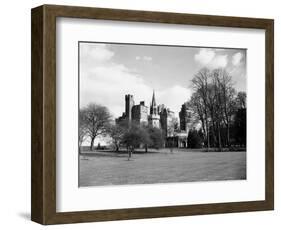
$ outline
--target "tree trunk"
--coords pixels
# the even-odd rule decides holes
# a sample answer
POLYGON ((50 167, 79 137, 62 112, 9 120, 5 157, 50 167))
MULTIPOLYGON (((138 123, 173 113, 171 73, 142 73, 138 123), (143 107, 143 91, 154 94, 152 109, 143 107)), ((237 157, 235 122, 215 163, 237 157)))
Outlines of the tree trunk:
POLYGON ((221 134, 220 129, 220 125, 218 125, 218 141, 219 147, 219 151, 222 151, 221 140, 221 134))
POLYGON ((228 123, 227 125, 227 144, 229 148, 230 146, 230 128, 228 123))
POLYGON ((215 127, 215 123, 216 122, 212 121, 212 128, 213 138, 214 146, 217 146, 217 139, 215 127))
POLYGON ((130 159, 132 155, 134 150, 133 147, 129 147, 128 156, 128 161, 130 159))
POLYGON ((210 133, 209 127, 208 120, 206 124, 207 136, 207 150, 209 153, 210 143, 210 136, 209 131, 210 133))
POLYGON ((130 159, 131 155, 131 150, 129 146, 127 146, 128 160, 130 159))
POLYGON ((149 152, 148 151, 148 147, 146 143, 145 148, 145 153, 149 152))
POLYGON ((204 146, 207 141, 207 148, 209 148, 209 144, 208 133, 208 128, 207 119, 205 123, 205 121, 203 117, 199 120, 201 120, 204 136, 204 146))
POLYGON ((94 142, 95 138, 91 138, 91 143, 90 148, 92 152, 94 149, 94 142))
POLYGON ((206 135, 207 139, 207 151, 209 151, 210 145, 210 131, 208 119, 207 112, 206 108, 205 110, 205 114, 206 126, 206 133, 207 137, 206 135))

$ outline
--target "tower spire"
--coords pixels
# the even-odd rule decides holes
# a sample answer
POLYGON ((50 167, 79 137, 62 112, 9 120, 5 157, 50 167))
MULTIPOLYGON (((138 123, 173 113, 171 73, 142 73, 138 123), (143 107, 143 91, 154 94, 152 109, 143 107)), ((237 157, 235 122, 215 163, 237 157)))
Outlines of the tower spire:
POLYGON ((152 103, 151 101, 150 112, 150 118, 149 116, 150 121, 149 121, 153 128, 154 127, 160 128, 160 118, 158 108, 156 102, 155 96, 155 92, 153 88, 152 103))
POLYGON ((155 93, 154 88, 153 90, 152 102, 152 106, 156 106, 155 93))

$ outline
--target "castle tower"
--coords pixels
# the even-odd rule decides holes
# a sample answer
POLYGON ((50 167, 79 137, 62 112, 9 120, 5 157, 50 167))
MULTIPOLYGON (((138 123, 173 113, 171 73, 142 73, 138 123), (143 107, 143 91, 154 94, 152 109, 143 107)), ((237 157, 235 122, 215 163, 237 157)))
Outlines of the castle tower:
POLYGON ((134 106, 134 102, 133 95, 127 94, 129 95, 125 95, 125 116, 128 121, 131 121, 132 119, 132 107, 134 106))
POLYGON ((184 103, 181 108, 181 111, 179 112, 180 124, 180 130, 183 131, 187 132, 188 134, 188 132, 191 128, 192 124, 191 113, 192 113, 190 109, 188 107, 187 103, 184 103))
POLYGON ((158 113, 157 108, 157 106, 155 98, 155 93, 153 89, 153 91, 152 100, 150 108, 150 114, 154 114, 155 115, 158 113))
POLYGON ((150 113, 149 122, 152 127, 160 128, 160 116, 158 112, 157 103, 156 105, 155 93, 153 89, 152 101, 150 107, 150 113))

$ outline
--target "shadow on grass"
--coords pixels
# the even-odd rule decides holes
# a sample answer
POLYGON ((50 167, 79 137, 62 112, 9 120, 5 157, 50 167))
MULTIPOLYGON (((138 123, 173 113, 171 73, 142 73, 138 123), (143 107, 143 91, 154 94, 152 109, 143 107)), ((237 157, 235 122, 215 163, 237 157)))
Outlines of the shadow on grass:
MULTIPOLYGON (((194 149, 180 148, 172 148, 174 149, 166 148, 165 148, 157 150, 158 149, 149 149, 146 153, 144 149, 136 149, 133 154, 134 155, 141 155, 162 154, 170 154, 185 153, 192 152, 190 153, 203 152, 235 152, 246 151, 246 149, 244 148, 234 148, 236 149, 230 148, 224 148, 220 151, 216 148, 209 148, 209 151, 205 148, 194 149)), ((115 157, 126 158, 128 157, 128 153, 126 149, 121 149, 117 152, 114 150, 109 149, 105 149, 101 150, 96 149, 92 151, 89 150, 80 152, 80 156, 85 157, 115 157)))
MULTIPOLYGON (((120 158, 128 157, 128 152, 125 150, 119 150, 118 152, 111 150, 96 150, 92 151, 85 151, 81 153, 80 152, 80 156, 91 157, 91 156, 104 157, 122 157, 120 158)), ((133 155, 136 154, 140 155, 149 154, 164 154, 163 152, 157 151, 150 151, 146 152, 143 150, 138 150, 134 151, 133 155)))

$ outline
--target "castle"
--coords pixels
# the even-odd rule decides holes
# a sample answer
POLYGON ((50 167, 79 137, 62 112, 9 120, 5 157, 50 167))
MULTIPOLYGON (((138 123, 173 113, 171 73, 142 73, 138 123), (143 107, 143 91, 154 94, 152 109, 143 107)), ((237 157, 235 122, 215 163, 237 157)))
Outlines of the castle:
POLYGON ((194 115, 192 111, 193 110, 190 110, 187 102, 183 104, 179 113, 180 123, 180 130, 183 130, 187 132, 191 129, 197 124, 194 123, 196 123, 194 119, 194 115))
POLYGON ((156 128, 162 129, 163 132, 166 139, 166 146, 187 147, 187 141, 188 131, 192 128, 192 115, 186 103, 183 104, 179 113, 180 120, 179 124, 174 112, 172 111, 163 104, 157 105, 156 100, 155 93, 153 90, 152 99, 149 107, 145 105, 145 101, 140 101, 140 104, 135 104, 133 95, 125 95, 125 111, 122 116, 116 119, 116 123, 124 122, 130 122, 132 121, 140 125, 145 126, 149 125, 156 128))

